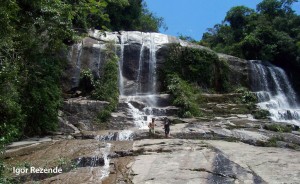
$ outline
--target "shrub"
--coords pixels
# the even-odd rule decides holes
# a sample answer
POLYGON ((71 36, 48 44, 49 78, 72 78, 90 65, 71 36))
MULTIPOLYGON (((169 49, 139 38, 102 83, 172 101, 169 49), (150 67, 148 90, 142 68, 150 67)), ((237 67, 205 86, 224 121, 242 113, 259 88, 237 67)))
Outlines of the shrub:
POLYGON ((281 124, 266 124, 265 126, 264 124, 264 129, 277 132, 282 132, 280 133, 286 132, 290 132, 292 131, 292 127, 287 125, 281 124))
POLYGON ((262 109, 257 109, 259 110, 254 111, 254 113, 252 113, 255 119, 266 119, 270 116, 270 112, 266 110, 262 109))
POLYGON ((97 120, 98 119, 100 123, 105 122, 107 122, 109 120, 111 113, 112 112, 108 109, 103 109, 105 110, 100 111, 97 116, 97 120))
POLYGON ((79 88, 83 93, 85 95, 90 94, 95 88, 95 80, 91 71, 89 70, 82 70, 80 74, 80 77, 79 88))
POLYGON ((182 117, 187 117, 198 116, 200 115, 200 111, 198 106, 196 102, 198 97, 199 93, 194 87, 185 81, 181 79, 178 75, 174 74, 173 75, 169 75, 167 76, 168 80, 168 89, 169 91, 172 95, 172 104, 180 108, 179 114, 178 115, 182 117))
POLYGON ((257 103, 257 97, 250 91, 246 88, 242 87, 238 88, 234 91, 237 93, 241 93, 242 94, 240 99, 241 103, 248 104, 252 104, 257 103))

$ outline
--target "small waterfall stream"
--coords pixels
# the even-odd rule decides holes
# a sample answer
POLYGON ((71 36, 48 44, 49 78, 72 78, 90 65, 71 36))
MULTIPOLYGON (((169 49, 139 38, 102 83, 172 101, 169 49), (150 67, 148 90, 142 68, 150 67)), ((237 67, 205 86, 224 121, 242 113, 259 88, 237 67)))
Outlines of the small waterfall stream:
POLYGON ((261 108, 269 111, 271 115, 271 120, 278 122, 284 122, 294 124, 300 126, 300 107, 297 103, 297 97, 295 92, 292 87, 284 70, 271 64, 267 62, 257 61, 251 61, 250 65, 252 73, 251 78, 251 85, 253 90, 256 94, 259 102, 258 105, 261 108))
POLYGON ((141 86, 142 78, 141 80, 142 75, 143 61, 144 51, 145 45, 144 47, 144 42, 142 39, 142 44, 139 57, 139 64, 138 73, 136 81, 137 86, 136 91, 136 96, 142 89, 142 84, 141 86))
POLYGON ((110 171, 109 166, 110 162, 110 158, 108 156, 110 152, 111 146, 111 144, 110 143, 106 143, 106 144, 105 148, 102 148, 101 150, 103 157, 104 161, 104 165, 101 171, 102 172, 101 174, 101 178, 100 178, 101 180, 109 176, 110 171))
POLYGON ((150 34, 150 53, 149 76, 149 87, 148 92, 151 94, 155 94, 156 90, 156 51, 155 38, 153 34, 150 34))
MULTIPOLYGON (((119 60, 119 68, 123 68, 124 58, 124 38, 122 34, 120 37, 120 48, 121 48, 119 60)), ((119 90, 121 97, 124 93, 124 86, 123 71, 119 69, 119 90)))

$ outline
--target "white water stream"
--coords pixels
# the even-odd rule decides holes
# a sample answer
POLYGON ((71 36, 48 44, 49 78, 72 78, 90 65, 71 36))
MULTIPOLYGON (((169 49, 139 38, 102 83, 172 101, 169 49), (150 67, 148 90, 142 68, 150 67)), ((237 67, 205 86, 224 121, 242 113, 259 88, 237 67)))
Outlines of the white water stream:
POLYGON ((259 101, 258 106, 261 108, 269 111, 271 115, 271 120, 278 122, 284 122, 300 126, 300 106, 297 102, 297 97, 295 92, 292 86, 289 81, 287 76, 284 70, 269 63, 264 62, 260 61, 251 61, 252 79, 252 87, 254 91, 255 91, 259 101))

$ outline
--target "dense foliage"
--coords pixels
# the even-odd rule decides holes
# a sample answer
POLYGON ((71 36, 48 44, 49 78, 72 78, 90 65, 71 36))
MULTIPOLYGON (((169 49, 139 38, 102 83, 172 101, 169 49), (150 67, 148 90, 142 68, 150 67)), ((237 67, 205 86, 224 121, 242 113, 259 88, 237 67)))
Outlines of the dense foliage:
POLYGON ((256 11, 244 6, 239 6, 231 8, 228 12, 223 22, 216 25, 203 35, 203 37, 200 43, 210 47, 216 51, 248 59, 268 60, 284 68, 289 71, 288 74, 296 82, 299 89, 300 89, 300 83, 299 79, 300 75, 300 16, 295 13, 292 8, 292 4, 298 0, 265 0, 257 5, 256 11))
POLYGON ((141 0, 129 0, 125 4, 124 0, 123 1, 123 7, 122 5, 121 7, 119 2, 111 1, 109 1, 107 8, 107 12, 109 16, 110 22, 110 23, 107 27, 114 31, 124 30, 125 31, 132 31, 130 30, 149 32, 158 32, 160 27, 167 29, 165 24, 163 20, 163 18, 155 16, 155 15, 148 10, 146 4, 141 0))
POLYGON ((216 91, 223 92, 228 90, 228 77, 229 69, 228 64, 224 61, 219 59, 217 55, 213 52, 209 50, 196 48, 183 47, 178 44, 174 44, 170 46, 169 53, 166 60, 165 69, 164 74, 171 74, 175 73, 181 78, 191 83, 195 83, 196 84, 203 89, 212 89, 216 91))
POLYGON ((172 94, 173 97, 172 104, 180 108, 179 116, 185 117, 198 116, 200 115, 199 105, 198 105, 200 97, 201 91, 209 91, 226 92, 229 87, 228 77, 229 73, 229 65, 224 61, 219 59, 215 53, 207 49, 203 49, 188 47, 183 47, 178 44, 171 44, 169 48, 164 68, 161 75, 165 82, 164 86, 167 86, 168 92, 172 94))
POLYGON ((172 97, 172 102, 174 106, 176 106, 180 108, 180 110, 178 114, 180 117, 188 117, 199 116, 200 114, 200 110, 197 101, 198 98, 200 93, 199 92, 195 87, 182 79, 176 74, 169 74, 167 77, 168 89, 173 98, 172 97))
MULTIPOLYGON (((45 0, 5 0, 1 2, 0 11, 0 116, 0 142, 1 148, 7 143, 22 136, 42 135, 54 130, 57 125, 58 110, 62 100, 59 79, 66 60, 65 55, 68 46, 87 33, 89 28, 95 28, 103 30, 126 30, 157 31, 163 24, 163 20, 149 12, 145 4, 140 0, 84 0, 80 1, 62 0, 49 1, 45 0)), ((117 93, 115 89, 117 86, 114 73, 106 72, 108 74, 100 81, 102 88, 105 88, 106 92, 99 92, 103 90, 96 88, 95 97, 98 99, 111 98, 111 110, 116 106, 115 97, 117 93), (105 77, 111 77, 107 84, 105 77)), ((110 71, 115 70, 116 66, 115 59, 109 52, 108 54, 110 58, 104 70, 110 71)))
POLYGON ((106 43, 105 59, 106 63, 104 63, 103 70, 100 79, 95 81, 94 87, 95 87, 94 91, 92 91, 92 96, 93 98, 98 100, 107 101, 110 103, 107 108, 98 115, 98 119, 102 122, 106 122, 110 116, 111 112, 116 109, 118 102, 119 93, 118 84, 118 58, 115 53, 114 50, 114 46, 112 43, 108 43, 107 45, 106 43))

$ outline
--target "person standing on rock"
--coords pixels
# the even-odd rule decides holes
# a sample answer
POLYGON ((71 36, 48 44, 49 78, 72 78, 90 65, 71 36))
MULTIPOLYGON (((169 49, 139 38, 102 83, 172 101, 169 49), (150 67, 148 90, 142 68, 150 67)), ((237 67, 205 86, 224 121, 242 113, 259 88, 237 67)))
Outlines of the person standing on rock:
POLYGON ((151 121, 148 125, 149 129, 149 133, 150 135, 154 135, 155 133, 155 118, 152 118, 152 123, 151 121))
POLYGON ((164 123, 165 137, 168 138, 169 137, 170 129, 170 122, 166 116, 164 119, 164 123))

